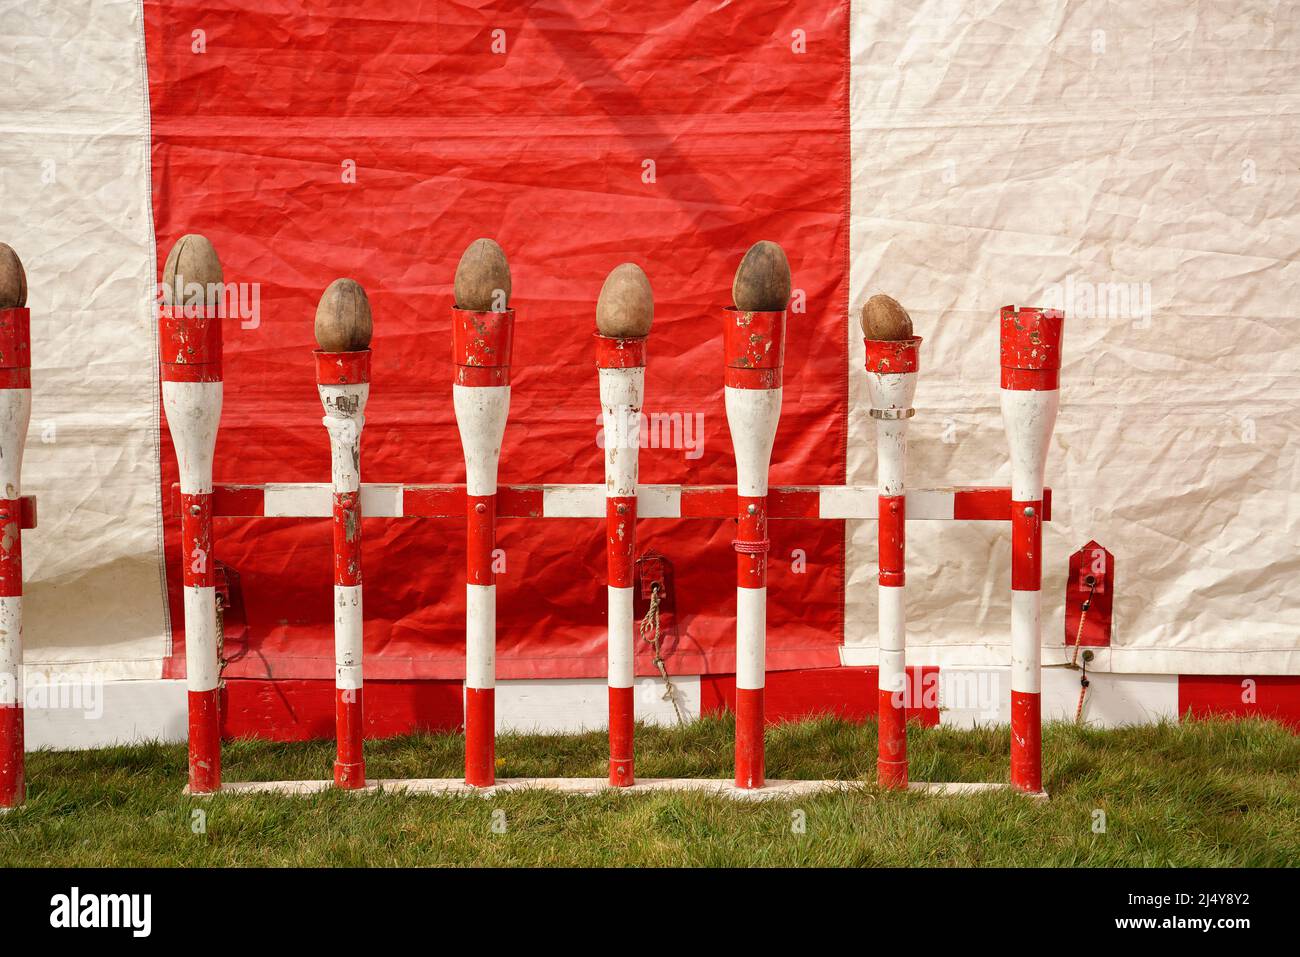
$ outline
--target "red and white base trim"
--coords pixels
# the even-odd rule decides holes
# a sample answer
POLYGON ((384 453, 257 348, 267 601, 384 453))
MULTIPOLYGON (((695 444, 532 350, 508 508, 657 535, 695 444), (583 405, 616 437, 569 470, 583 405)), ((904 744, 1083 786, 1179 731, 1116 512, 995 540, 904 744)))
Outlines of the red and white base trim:
MULTIPOLYGON (((617 786, 602 778, 506 778, 489 787, 473 787, 457 779, 387 779, 373 782, 362 790, 378 793, 491 796, 516 791, 540 790, 585 796, 595 796, 607 793, 640 794, 670 792, 695 792, 745 801, 785 800, 826 793, 850 793, 868 789, 870 785, 863 782, 836 780, 773 780, 760 787, 741 787, 727 780, 690 778, 666 778, 642 779, 630 785, 617 786)), ((277 794, 289 796, 307 796, 329 790, 329 781, 234 782, 223 787, 223 794, 277 794)), ((909 785, 908 790, 935 796, 959 796, 1006 789, 1007 785, 996 783, 954 782, 950 783, 917 783, 909 785)))

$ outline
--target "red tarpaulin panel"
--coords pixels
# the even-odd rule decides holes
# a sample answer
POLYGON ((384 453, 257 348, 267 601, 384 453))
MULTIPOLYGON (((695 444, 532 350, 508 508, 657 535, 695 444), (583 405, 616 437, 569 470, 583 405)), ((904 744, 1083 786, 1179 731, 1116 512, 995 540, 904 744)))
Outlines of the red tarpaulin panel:
MULTIPOLYGON (((185 231, 208 234, 221 254, 227 282, 258 283, 259 314, 225 324, 225 404, 214 469, 216 482, 329 481, 329 447, 314 383, 312 323, 316 299, 332 278, 352 276, 368 289, 375 320, 373 382, 363 441, 362 480, 374 482, 464 482, 464 469, 451 401, 451 281, 460 253, 477 236, 495 237, 510 257, 517 314, 512 405, 501 460, 501 482, 598 482, 603 479, 593 341, 595 300, 606 272, 625 260, 639 261, 655 286, 656 314, 646 384, 646 412, 678 413, 701 433, 677 434, 677 447, 642 450, 643 483, 729 483, 735 474, 723 403, 720 305, 729 304, 733 269, 753 241, 770 238, 785 245, 799 291, 791 314, 783 412, 773 460, 774 483, 841 483, 845 469, 848 233, 847 4, 751 2, 740 5, 637 3, 616 12, 599 3, 503 4, 315 3, 313 14, 273 0, 251 10, 213 3, 146 3, 154 207, 160 259, 185 231)), ((508 519, 499 523, 507 570, 499 577, 498 674, 504 678, 604 675, 603 525, 598 521, 508 519)), ((229 677, 325 678, 333 675, 329 520, 258 519, 217 522, 216 558, 239 573, 248 637, 226 648, 229 677)), ((375 679, 458 678, 464 669, 464 527, 460 520, 365 521, 366 676, 375 679)), ((787 521, 772 526, 768 662, 773 669, 836 665, 843 620, 843 524, 787 521), (808 555, 805 573, 791 568, 795 548, 808 555)), ((661 551, 674 565, 679 638, 667 661, 674 673, 725 673, 734 669, 734 562, 731 521, 655 521, 639 525, 640 548, 661 551)), ((168 674, 184 671, 177 519, 168 513, 166 531, 170 609, 177 642, 168 674)), ((175 454, 164 437, 162 489, 176 480, 175 454)))

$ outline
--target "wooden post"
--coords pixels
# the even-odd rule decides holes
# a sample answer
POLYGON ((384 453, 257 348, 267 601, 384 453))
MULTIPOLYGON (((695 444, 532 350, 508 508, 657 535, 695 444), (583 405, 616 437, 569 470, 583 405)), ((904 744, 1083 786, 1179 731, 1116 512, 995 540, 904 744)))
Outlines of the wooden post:
POLYGON ((21 805, 25 798, 25 766, 23 644, 23 585, 21 531, 21 475, 26 435, 31 412, 30 325, 25 272, 15 251, 6 244, 0 243, 0 811, 21 805))
POLYGON ((653 295, 648 279, 638 265, 624 262, 608 275, 598 299, 596 349, 604 432, 604 464, 606 483, 606 520, 608 624, 607 637, 609 713, 609 782, 616 787, 634 784, 634 658, 635 648, 634 593, 637 492, 641 410, 643 405, 647 342, 653 316, 653 295))
POLYGON ((179 467, 182 505, 181 538, 189 725, 189 792, 208 793, 221 789, 218 644, 211 498, 215 447, 223 397, 221 320, 223 273, 215 249, 205 237, 193 234, 178 239, 165 262, 160 325, 163 404, 179 467))
POLYGON ((765 786, 764 713, 767 567, 769 546, 767 523, 769 466, 780 415, 786 314, 791 288, 789 266, 779 245, 764 241, 752 246, 738 268, 733 286, 734 307, 724 309, 725 399, 737 470, 737 536, 733 544, 737 557, 737 597, 735 785, 749 790, 765 786))
POLYGON ((319 348, 314 352, 318 390, 325 412, 322 422, 329 434, 332 460, 334 579, 334 615, 336 674, 336 755, 334 777, 336 787, 354 789, 365 787, 363 683, 362 520, 360 489, 360 444, 370 386, 372 319, 364 288, 351 279, 337 279, 323 293, 315 316, 315 333, 319 348))
POLYGON ((1022 792, 1042 792, 1041 727, 1041 585, 1043 494, 1046 460, 1059 404, 1059 375, 1064 315, 1060 311, 1006 305, 1000 313, 1001 364, 1001 409, 1010 450, 1012 474, 1012 550, 1011 785, 1022 792))
POLYGON ((904 309, 889 296, 873 296, 864 308, 862 320, 866 349, 866 364, 871 416, 877 424, 878 492, 878 781, 884 788, 905 789, 908 784, 906 717, 909 693, 906 668, 905 547, 906 510, 905 475, 907 423, 914 412, 912 404, 917 382, 920 338, 912 335, 912 322, 904 309))
POLYGON ((515 313, 509 308, 510 276, 505 255, 495 242, 482 238, 471 244, 461 259, 455 278, 456 305, 453 309, 453 348, 456 367, 453 389, 454 406, 466 464, 467 583, 465 723, 465 780, 470 786, 487 787, 495 784, 495 680, 496 592, 494 567, 496 498, 499 459, 510 402, 510 364, 515 313))

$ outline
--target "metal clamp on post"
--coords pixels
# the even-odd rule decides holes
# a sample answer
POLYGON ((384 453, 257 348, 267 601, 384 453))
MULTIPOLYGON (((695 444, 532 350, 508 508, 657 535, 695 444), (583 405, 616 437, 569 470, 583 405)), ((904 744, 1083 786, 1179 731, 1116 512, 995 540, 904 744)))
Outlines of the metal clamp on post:
POLYGON ((873 408, 868 410, 869 417, 879 420, 894 420, 909 419, 915 415, 915 408, 897 409, 877 409, 873 408))

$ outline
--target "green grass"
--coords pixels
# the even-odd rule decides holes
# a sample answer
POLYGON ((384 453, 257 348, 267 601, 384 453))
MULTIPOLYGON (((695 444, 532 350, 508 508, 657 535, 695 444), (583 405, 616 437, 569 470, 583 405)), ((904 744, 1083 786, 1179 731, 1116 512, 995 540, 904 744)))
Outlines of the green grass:
MULTIPOLYGON (((690 793, 580 797, 533 791, 484 798, 388 794, 189 798, 182 794, 186 749, 176 745, 148 745, 82 752, 39 752, 29 756, 29 801, 22 809, 0 817, 0 864, 11 866, 432 865, 973 866, 1279 866, 1300 864, 1300 736, 1264 721, 1208 721, 1103 731, 1060 724, 1045 727, 1046 802, 1031 802, 1008 792, 946 798, 865 790, 758 804, 690 793), (206 832, 193 833, 193 813, 206 812, 206 832), (506 833, 493 832, 494 812, 504 812, 506 833), (1105 813, 1105 833, 1093 832, 1096 810, 1105 813), (791 825, 800 816, 807 824, 802 835, 791 825)), ((875 726, 823 719, 768 729, 768 777, 874 780, 875 726)), ((910 738, 913 780, 998 781, 1007 777, 1007 728, 965 731, 912 727, 910 738)), ((729 717, 672 729, 638 728, 638 773, 648 777, 729 777, 733 727, 729 717)), ((605 735, 599 732, 574 736, 503 736, 498 740, 499 776, 600 776, 606 772, 605 735)), ((333 755, 332 741, 291 744, 239 741, 224 748, 226 780, 327 778, 333 755)), ((456 777, 461 773, 461 739, 455 735, 419 735, 367 743, 370 777, 456 777)))

